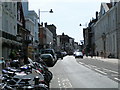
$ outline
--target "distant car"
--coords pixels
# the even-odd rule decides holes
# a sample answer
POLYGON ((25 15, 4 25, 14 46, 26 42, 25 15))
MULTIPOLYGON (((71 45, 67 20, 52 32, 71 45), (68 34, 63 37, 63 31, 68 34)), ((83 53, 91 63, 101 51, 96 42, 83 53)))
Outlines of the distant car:
POLYGON ((83 58, 83 53, 78 51, 74 53, 75 58, 83 58))
POLYGON ((43 61, 44 61, 49 68, 50 65, 50 67, 54 65, 55 61, 55 60, 51 54, 41 54, 41 56, 40 56, 43 61))
POLYGON ((63 55, 63 57, 67 55, 67 52, 64 51, 60 53, 64 54, 63 55))
POLYGON ((75 56, 76 51, 72 53, 74 54, 73 55, 75 56))
POLYGON ((57 56, 57 59, 61 58, 62 59, 63 59, 63 55, 62 52, 56 52, 57 56))
POLYGON ((73 52, 71 50, 70 53, 69 51, 67 55, 73 55, 73 52))

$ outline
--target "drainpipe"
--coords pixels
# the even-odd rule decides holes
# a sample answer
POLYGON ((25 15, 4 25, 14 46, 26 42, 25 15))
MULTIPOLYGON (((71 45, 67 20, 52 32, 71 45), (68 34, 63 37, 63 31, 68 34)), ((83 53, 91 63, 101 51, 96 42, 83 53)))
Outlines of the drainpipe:
MULTIPOLYGON (((118 4, 115 6, 116 10, 115 8, 116 12, 116 42, 117 54, 117 58, 120 58, 119 53, 120 53, 119 49, 120 51, 119 44, 118 46, 119 42, 118 37, 119 37, 118 30, 118 22, 117 24, 118 16, 117 18, 118 14, 118 10, 119 6, 118 4)), ((119 3, 119 2, 118 1, 118 3, 119 3)))

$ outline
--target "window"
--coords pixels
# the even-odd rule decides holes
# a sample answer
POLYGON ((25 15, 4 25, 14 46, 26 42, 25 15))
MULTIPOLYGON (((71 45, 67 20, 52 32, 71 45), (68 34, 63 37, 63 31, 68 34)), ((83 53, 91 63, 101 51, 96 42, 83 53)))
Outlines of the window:
POLYGON ((102 10, 102 15, 104 15, 105 14, 105 10, 103 8, 102 10))
POLYGON ((19 9, 17 15, 18 13, 18 16, 17 18, 20 22, 20 11, 19 9))

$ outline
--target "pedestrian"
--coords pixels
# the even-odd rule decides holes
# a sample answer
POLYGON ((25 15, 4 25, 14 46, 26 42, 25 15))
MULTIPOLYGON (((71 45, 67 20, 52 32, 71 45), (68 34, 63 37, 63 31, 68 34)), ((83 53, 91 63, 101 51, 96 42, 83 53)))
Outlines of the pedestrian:
POLYGON ((91 50, 90 53, 91 58, 93 58, 93 54, 91 50))
POLYGON ((97 50, 96 56, 97 54, 97 58, 99 56, 99 52, 97 50))
POLYGON ((111 52, 108 56, 108 58, 112 58, 112 55, 111 52))
POLYGON ((16 56, 16 54, 15 50, 11 50, 9 57, 10 59, 15 60, 16 56))
POLYGON ((102 59, 104 56, 104 55, 103 51, 100 52, 102 59))
POLYGON ((10 67, 10 60, 8 59, 6 60, 5 61, 5 67, 10 67))
POLYGON ((2 67, 3 68, 5 68, 5 62, 4 57, 1 57, 2 67))
POLYGON ((24 55, 24 64, 29 64, 28 57, 27 55, 24 55))

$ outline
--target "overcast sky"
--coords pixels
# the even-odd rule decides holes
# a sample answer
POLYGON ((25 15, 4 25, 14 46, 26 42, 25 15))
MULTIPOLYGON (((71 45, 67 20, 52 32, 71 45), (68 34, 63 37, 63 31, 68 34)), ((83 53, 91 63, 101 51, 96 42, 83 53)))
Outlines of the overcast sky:
POLYGON ((96 11, 100 11, 100 8, 101 2, 110 2, 110 0, 29 0, 29 10, 35 10, 38 15, 38 11, 40 8, 40 11, 48 11, 52 8, 54 13, 42 12, 40 14, 40 19, 41 19, 40 21, 44 23, 47 22, 49 24, 54 24, 57 28, 57 34, 60 35, 64 32, 66 34, 75 39, 76 42, 80 42, 80 40, 83 40, 83 28, 87 27, 86 26, 92 18, 93 16, 95 19, 95 13, 96 11), (79 24, 80 24, 84 25, 80 27, 79 24))

